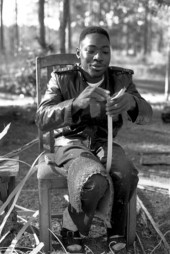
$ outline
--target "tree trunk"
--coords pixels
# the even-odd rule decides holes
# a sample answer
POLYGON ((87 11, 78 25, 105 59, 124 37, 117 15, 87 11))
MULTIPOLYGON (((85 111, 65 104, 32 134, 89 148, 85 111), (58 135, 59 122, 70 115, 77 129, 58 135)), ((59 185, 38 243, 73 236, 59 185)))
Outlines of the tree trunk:
POLYGON ((3 54, 5 50, 4 47, 4 36, 3 21, 3 0, 1 0, 1 8, 0 13, 1 17, 0 18, 1 25, 0 36, 1 34, 0 41, 0 49, 3 54))
POLYGON ((41 45, 42 49, 46 49, 46 46, 45 33, 44 17, 44 8, 45 0, 39 0, 39 14, 38 12, 39 18, 40 33, 39 36, 39 44, 41 45))
MULTIPOLYGON (((69 0, 63 0, 63 9, 60 20, 60 52, 62 53, 66 53, 66 28, 68 23, 69 15, 69 0)), ((68 38, 70 36, 69 34, 68 38)))
POLYGON ((68 16, 67 14, 68 20, 68 52, 70 53, 72 49, 72 43, 71 39, 72 35, 71 30, 71 22, 70 7, 70 0, 68 0, 68 16))
POLYGON ((170 41, 168 44, 167 60, 166 67, 165 82, 165 100, 168 101, 169 97, 169 92, 170 86, 169 82, 170 84, 170 41))
POLYGON ((15 32, 16 46, 16 50, 18 53, 19 43, 19 36, 18 21, 18 9, 17 0, 15 0, 15 16, 16 20, 15 25, 15 32))
POLYGON ((144 27, 145 25, 144 30, 144 55, 145 57, 148 52, 148 3, 146 0, 145 7, 145 22, 144 27))
POLYGON ((128 57, 129 52, 130 38, 129 27, 128 23, 126 24, 124 24, 124 28, 125 34, 126 38, 125 36, 126 40, 126 54, 128 57))
POLYGON ((157 48, 158 52, 161 52, 163 48, 163 31, 162 26, 159 30, 158 35, 159 36, 158 39, 158 47, 157 48))
POLYGON ((148 53, 151 54, 152 50, 152 17, 151 13, 149 13, 148 26, 148 53))

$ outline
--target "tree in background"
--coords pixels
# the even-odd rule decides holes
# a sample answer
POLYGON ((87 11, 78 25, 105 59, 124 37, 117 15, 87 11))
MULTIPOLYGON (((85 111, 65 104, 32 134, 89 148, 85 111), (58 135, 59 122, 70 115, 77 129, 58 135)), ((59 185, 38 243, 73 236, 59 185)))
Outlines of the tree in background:
POLYGON ((48 45, 46 45, 45 32, 44 16, 44 10, 45 0, 39 0, 38 10, 39 26, 39 43, 43 50, 46 50, 46 46, 48 45))
MULTIPOLYGON (((116 50, 124 50, 129 54, 134 56, 139 53, 146 55, 150 54, 157 47, 160 52, 163 48, 166 41, 165 31, 167 27, 159 25, 166 21, 166 15, 163 15, 160 22, 160 10, 158 0, 132 0, 128 1, 124 0, 81 0, 49 0, 51 1, 39 0, 35 1, 32 0, 27 3, 28 15, 28 20, 34 20, 35 22, 30 25, 24 24, 24 26, 18 25, 18 30, 20 34, 20 38, 17 41, 17 32, 15 28, 8 33, 10 27, 4 29, 5 36, 4 37, 5 42, 4 44, 9 51, 9 46, 12 50, 14 40, 15 42, 20 40, 20 44, 25 45, 36 44, 34 38, 38 38, 39 44, 43 50, 47 50, 51 44, 56 50, 56 52, 71 52, 72 48, 72 45, 76 45, 79 32, 87 25, 101 25, 109 31, 111 38, 112 48, 116 50), (38 25, 36 18, 36 13, 38 13, 38 25), (52 22, 53 19, 53 26, 49 26, 52 22), (9 41, 13 42, 9 45, 9 41), (27 35, 30 31, 30 36, 27 35)), ((20 3, 18 0, 18 6, 16 16, 20 16, 22 10, 19 5, 20 3)), ((17 18, 14 22, 17 26, 17 18)), ((2 4, 4 0, 0 0, 2 4)))
MULTIPOLYGON (((166 20, 164 21, 164 26, 166 25, 167 29, 168 28, 166 32, 167 44, 166 42, 167 54, 166 64, 165 79, 165 98, 167 102, 169 98, 170 88, 170 15, 169 11, 170 7, 170 1, 168 0, 157 0, 157 1, 160 6, 161 11, 163 10, 162 14, 162 18, 165 14, 166 16, 166 20), (165 24, 166 21, 167 24, 165 24)), ((161 33, 160 42, 162 45, 163 37, 163 33, 161 33)))
POLYGON ((68 50, 70 53, 71 49, 71 29, 70 22, 71 24, 70 17, 70 4, 69 0, 63 0, 63 2, 61 3, 63 7, 60 15, 60 52, 62 53, 66 53, 66 32, 67 30, 68 42, 68 50))
MULTIPOLYGON (((128 56, 127 60, 131 59, 132 65, 138 59, 144 71, 150 74, 150 70, 154 68, 161 70, 155 74, 165 75, 165 69, 167 69, 167 78, 169 75, 169 64, 165 68, 165 60, 167 56, 169 42, 170 32, 168 35, 168 30, 170 22, 170 13, 169 0, 89 0, 32 0, 28 1, 10 0, 0 0, 1 8, 0 20, 1 24, 0 53, 5 52, 5 56, 1 58, 1 68, 5 74, 8 69, 8 75, 11 69, 3 63, 8 63, 9 65, 15 61, 15 65, 18 69, 19 74, 15 74, 21 76, 26 76, 22 69, 24 64, 26 70, 28 71, 27 61, 24 59, 35 60, 35 56, 47 54, 52 52, 57 53, 74 52, 78 44, 78 38, 81 31, 85 26, 92 25, 100 25, 109 31, 111 42, 111 47, 115 54, 117 63, 122 60, 121 57, 128 56), (14 54, 16 51, 16 45, 18 55, 14 54)), ((29 83, 30 79, 28 78, 25 83, 29 83)), ((165 84, 169 83, 168 78, 165 84)), ((134 65, 137 69, 138 64, 134 65)), ((20 84, 24 83, 22 79, 20 84)), ((34 73, 33 68, 31 74, 34 73)), ((19 84, 17 79, 16 84, 19 84)))
POLYGON ((3 0, 0 0, 0 49, 2 54, 3 54, 5 49, 4 46, 4 34, 3 19, 3 0))
POLYGON ((16 51, 18 52, 20 42, 19 39, 19 35, 18 20, 18 7, 17 0, 15 0, 15 37, 14 37, 16 42, 15 45, 16 51))

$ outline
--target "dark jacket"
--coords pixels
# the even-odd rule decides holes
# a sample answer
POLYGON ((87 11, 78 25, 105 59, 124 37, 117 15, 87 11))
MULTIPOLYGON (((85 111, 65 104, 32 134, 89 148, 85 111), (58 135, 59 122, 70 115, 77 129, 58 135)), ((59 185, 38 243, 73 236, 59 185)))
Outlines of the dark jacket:
MULTIPOLYGON (((98 114, 94 117, 91 115, 90 106, 86 109, 80 110, 74 115, 72 113, 72 105, 73 101, 88 85, 85 81, 79 66, 76 66, 70 69, 63 69, 58 71, 54 71, 50 80, 44 97, 36 113, 36 122, 40 129, 44 131, 55 129, 55 137, 64 136, 70 138, 79 136, 83 138, 91 137, 92 139, 101 138, 107 139, 107 117, 105 113, 105 102, 100 103, 98 110, 98 114)), ((132 80, 133 70, 125 69, 118 67, 109 67, 105 74, 104 82, 99 86, 110 91, 111 95, 118 91, 125 86, 127 92, 133 95, 136 102, 136 106, 135 110, 127 112, 129 120, 138 124, 144 124, 149 122, 152 114, 151 106, 144 100, 138 92, 132 80)), ((114 129, 113 132, 113 136, 116 136, 123 123, 121 114, 113 124, 114 129)), ((92 105, 92 107, 97 109, 97 105, 92 105)))

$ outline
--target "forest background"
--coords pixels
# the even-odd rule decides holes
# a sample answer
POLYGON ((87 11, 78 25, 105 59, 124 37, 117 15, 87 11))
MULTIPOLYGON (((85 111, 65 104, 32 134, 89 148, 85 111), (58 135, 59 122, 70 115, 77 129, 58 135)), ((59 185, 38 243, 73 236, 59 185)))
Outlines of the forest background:
POLYGON ((170 0, 110 0, 106 1, 102 0, 38 0, 0 0, 0 23, 0 91, 35 96, 35 58, 40 55, 55 53, 75 52, 78 42, 78 37, 80 32, 85 26, 92 25, 99 25, 107 29, 110 34, 111 39, 112 59, 111 65, 121 65, 135 69, 136 76, 140 79, 144 79, 149 75, 151 79, 162 79, 162 86, 164 86, 165 97, 168 98, 169 92, 169 67, 170 23, 170 0))

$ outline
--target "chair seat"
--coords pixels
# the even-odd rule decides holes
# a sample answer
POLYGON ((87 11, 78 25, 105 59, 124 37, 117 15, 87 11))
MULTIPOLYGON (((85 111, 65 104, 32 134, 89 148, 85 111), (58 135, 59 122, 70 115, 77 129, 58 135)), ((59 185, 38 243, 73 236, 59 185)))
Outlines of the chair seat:
POLYGON ((58 173, 57 174, 57 168, 58 168, 58 170, 61 170, 61 168, 60 168, 52 166, 50 166, 44 163, 44 165, 40 164, 42 165, 38 166, 37 177, 39 180, 54 180, 60 178, 64 178, 64 176, 63 176, 58 173), (54 170, 55 168, 56 172, 54 170))
POLYGON ((53 153, 47 153, 45 154, 44 154, 40 157, 38 167, 37 178, 40 180, 49 180, 62 179, 62 178, 66 179, 67 174, 65 169, 62 167, 58 167, 55 162, 55 157, 53 153))

